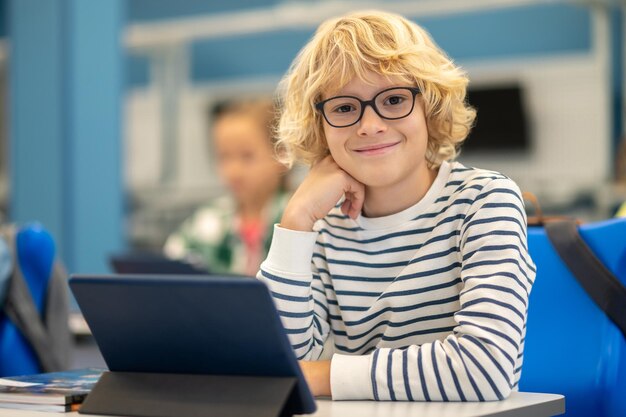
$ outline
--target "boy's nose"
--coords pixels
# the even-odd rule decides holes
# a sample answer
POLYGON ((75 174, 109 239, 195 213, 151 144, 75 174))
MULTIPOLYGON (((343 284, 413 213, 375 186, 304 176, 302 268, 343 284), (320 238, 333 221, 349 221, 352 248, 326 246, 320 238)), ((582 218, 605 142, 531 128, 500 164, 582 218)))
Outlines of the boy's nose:
POLYGON ((359 136, 370 136, 381 132, 386 129, 386 124, 384 120, 375 112, 371 105, 367 105, 365 109, 362 117, 359 123, 358 132, 359 136))

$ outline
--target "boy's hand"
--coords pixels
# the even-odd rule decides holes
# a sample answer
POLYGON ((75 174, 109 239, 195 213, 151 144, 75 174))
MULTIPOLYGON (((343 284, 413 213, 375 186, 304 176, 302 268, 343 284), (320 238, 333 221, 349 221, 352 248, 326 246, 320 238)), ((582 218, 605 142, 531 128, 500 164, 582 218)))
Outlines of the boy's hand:
POLYGON ((298 361, 306 381, 313 396, 331 396, 330 379, 330 368, 331 360, 327 360, 323 361, 298 361))
POLYGON ((311 168, 310 172, 291 198, 283 214, 280 225, 287 229, 303 231, 311 231, 315 222, 325 217, 340 199, 344 195, 345 200, 341 207, 341 211, 352 218, 357 218, 363 207, 365 187, 337 165, 333 158, 329 155, 311 168))

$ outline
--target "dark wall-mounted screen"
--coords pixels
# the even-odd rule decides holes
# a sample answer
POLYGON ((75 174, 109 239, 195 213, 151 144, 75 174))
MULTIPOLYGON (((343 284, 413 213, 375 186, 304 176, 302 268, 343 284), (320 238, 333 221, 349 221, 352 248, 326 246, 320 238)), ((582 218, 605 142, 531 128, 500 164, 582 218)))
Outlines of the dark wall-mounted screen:
POLYGON ((463 154, 472 154, 476 152, 520 151, 529 150, 530 144, 528 119, 524 103, 522 89, 516 85, 509 85, 485 88, 472 88, 468 90, 468 103, 478 110, 475 125, 466 141, 462 146, 463 154))

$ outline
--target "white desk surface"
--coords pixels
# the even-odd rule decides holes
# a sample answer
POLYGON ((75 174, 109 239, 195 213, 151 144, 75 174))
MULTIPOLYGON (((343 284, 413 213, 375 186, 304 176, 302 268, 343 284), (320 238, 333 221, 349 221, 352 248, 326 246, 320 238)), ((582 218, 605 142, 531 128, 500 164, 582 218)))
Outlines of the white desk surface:
MULTIPOLYGON (((471 403, 417 402, 385 402, 363 401, 334 401, 323 399, 317 399, 318 410, 312 417, 403 417, 407 416, 432 417, 474 417, 489 416, 512 417, 545 417, 558 415, 565 412, 565 401, 563 395, 514 392, 506 400, 493 402, 471 403)), ((0 409, 0 417, 50 417, 54 416, 81 417, 87 417, 90 415, 75 413, 46 413, 6 409, 0 409)))

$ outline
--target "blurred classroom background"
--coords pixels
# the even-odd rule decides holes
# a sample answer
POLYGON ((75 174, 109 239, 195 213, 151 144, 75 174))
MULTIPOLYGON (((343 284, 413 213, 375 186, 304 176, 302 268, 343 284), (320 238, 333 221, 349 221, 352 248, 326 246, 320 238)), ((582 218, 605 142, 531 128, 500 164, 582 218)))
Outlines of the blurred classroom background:
MULTIPOLYGON (((376 8, 400 13, 423 25, 471 78, 469 101, 478 107, 478 128, 459 157, 463 163, 501 171, 538 196, 545 213, 570 214, 587 221, 609 218, 626 198, 623 146, 625 119, 625 4, 617 0, 544 1, 532 0, 395 0, 391 1, 301 0, 176 0, 1 0, 0 11, 0 221, 41 222, 54 236, 60 255, 70 272, 108 273, 107 255, 130 249, 160 249, 166 237, 200 204, 223 193, 210 158, 210 107, 225 99, 273 92, 283 72, 323 19, 355 9, 376 8)), ((296 184, 304 171, 299 169, 292 178, 296 184)))

